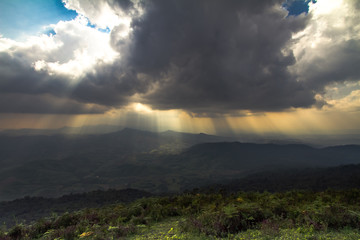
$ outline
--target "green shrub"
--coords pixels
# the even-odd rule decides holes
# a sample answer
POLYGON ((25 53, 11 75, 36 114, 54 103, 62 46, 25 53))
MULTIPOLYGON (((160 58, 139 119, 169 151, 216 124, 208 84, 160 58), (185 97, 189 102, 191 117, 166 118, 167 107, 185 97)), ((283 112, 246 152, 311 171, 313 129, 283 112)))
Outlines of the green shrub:
POLYGON ((56 219, 53 225, 54 228, 64 228, 77 224, 79 221, 79 217, 75 214, 66 213, 56 219))
POLYGON ((25 237, 26 231, 23 225, 18 225, 14 226, 14 227, 10 229, 9 233, 6 235, 10 237, 10 239, 21 239, 25 237))
POLYGON ((50 229, 52 228, 52 222, 48 220, 42 219, 40 220, 30 227, 29 232, 29 237, 32 238, 37 238, 44 234, 46 232, 50 229))

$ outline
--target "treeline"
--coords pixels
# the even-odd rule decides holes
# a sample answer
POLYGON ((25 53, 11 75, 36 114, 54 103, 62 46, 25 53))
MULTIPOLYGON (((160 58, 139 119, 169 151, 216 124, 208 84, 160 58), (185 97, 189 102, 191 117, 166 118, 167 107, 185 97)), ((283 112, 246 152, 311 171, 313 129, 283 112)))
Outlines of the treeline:
POLYGON ((223 184, 217 184, 211 185, 201 188, 204 192, 211 190, 217 190, 222 189, 229 192, 246 191, 261 191, 280 192, 292 190, 304 190, 323 191, 329 189, 336 189, 340 190, 357 188, 360 189, 360 164, 345 165, 336 167, 324 168, 284 169, 273 171, 269 171, 253 174, 243 178, 230 181, 223 184))

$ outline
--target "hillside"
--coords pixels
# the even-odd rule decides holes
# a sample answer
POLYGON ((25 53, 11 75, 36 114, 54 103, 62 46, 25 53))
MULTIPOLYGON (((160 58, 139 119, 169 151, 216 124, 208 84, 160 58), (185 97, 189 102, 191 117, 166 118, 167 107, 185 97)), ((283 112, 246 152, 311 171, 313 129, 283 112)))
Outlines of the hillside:
POLYGON ((260 144, 233 142, 224 142, 222 137, 199 134, 190 134, 171 132, 156 133, 131 129, 125 129, 118 132, 100 135, 71 137, 67 136, 46 136, 0 137, 0 150, 2 168, 0 170, 0 201, 10 200, 27 196, 58 197, 65 194, 77 193, 114 188, 119 189, 132 188, 139 189, 154 193, 171 192, 177 192, 214 183, 236 179, 255 173, 279 169, 326 167, 360 163, 360 147, 356 145, 351 145, 323 148, 314 148, 306 145, 296 144, 281 145, 277 144, 260 144), (213 143, 201 143, 205 141, 213 143))
MULTIPOLYGON (((257 191, 261 192, 265 191, 276 192, 283 192, 295 190, 299 190, 324 191, 328 189, 332 189, 342 191, 354 189, 360 189, 360 164, 356 165, 349 165, 336 167, 324 168, 285 170, 270 171, 253 174, 240 179, 235 180, 222 184, 213 184, 196 190, 184 191, 188 193, 199 193, 212 194, 215 192, 220 192, 227 195, 243 191, 257 191)), ((59 198, 29 197, 6 202, 0 202, 0 222, 6 222, 9 227, 16 221, 21 222, 25 221, 28 223, 39 218, 49 216, 54 213, 59 214, 69 211, 79 210, 85 208, 102 207, 110 204, 123 203, 127 203, 143 197, 156 196, 147 192, 132 189, 118 190, 113 189, 106 191, 95 191, 86 193, 66 195, 59 198)))
MULTIPOLYGON (((128 188, 132 182, 138 182, 137 176, 145 176, 140 174, 158 175, 169 170, 159 167, 158 160, 162 155, 175 154, 192 145, 204 142, 224 141, 228 139, 204 134, 194 134, 180 133, 169 131, 161 133, 156 133, 126 128, 122 130, 106 134, 92 135, 61 135, 47 136, 43 135, 29 136, 12 136, 0 135, 0 163, 2 167, 0 171, 0 200, 10 200, 28 195, 33 196, 60 196, 64 194, 112 188, 128 188), (151 162, 150 166, 143 167, 144 161, 151 162), (122 177, 124 172, 128 176, 122 177)), ((143 182, 148 181, 144 178, 143 182)))
POLYGON ((66 213, 59 216, 54 215, 30 224, 20 224, 8 229, 0 229, 0 238, 5 240, 18 239, 123 239, 247 239, 360 239, 360 209, 358 204, 360 200, 360 190, 335 191, 329 190, 322 192, 300 191, 292 191, 281 193, 273 193, 239 192, 231 194, 226 194, 219 192, 205 194, 196 192, 162 197, 143 198, 127 204, 116 204, 95 208, 89 208, 79 211, 66 213))
POLYGON ((336 189, 340 190, 347 189, 360 189, 360 164, 355 165, 345 165, 336 167, 320 168, 309 168, 297 169, 277 170, 269 171, 252 174, 240 179, 232 180, 222 184, 216 184, 203 187, 203 191, 207 191, 210 189, 224 190, 228 192, 249 191, 258 191, 281 192, 293 190, 303 190, 324 191, 328 189, 336 189))

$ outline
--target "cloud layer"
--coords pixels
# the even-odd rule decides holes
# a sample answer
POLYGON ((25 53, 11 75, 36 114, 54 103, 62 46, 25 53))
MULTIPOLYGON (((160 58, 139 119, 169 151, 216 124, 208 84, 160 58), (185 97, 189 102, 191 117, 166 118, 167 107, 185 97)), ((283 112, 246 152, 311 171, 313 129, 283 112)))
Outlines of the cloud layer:
POLYGON ((139 102, 150 105, 153 109, 182 109, 194 114, 234 113, 241 110, 258 111, 280 111, 292 108, 305 108, 323 105, 327 85, 360 81, 360 20, 358 16, 359 5, 355 0, 331 1, 320 0, 315 4, 310 4, 309 15, 290 16, 282 6, 283 0, 264 1, 260 0, 243 1, 231 0, 223 1, 211 0, 185 1, 165 0, 134 1, 118 0, 96 1, 66 0, 66 6, 77 11, 80 15, 77 19, 52 25, 56 35, 35 37, 24 44, 0 37, 0 98, 10 102, 7 106, 0 104, 0 112, 19 112, 54 113, 101 113, 113 108, 119 108, 133 102, 139 102), (101 32, 96 28, 109 29, 110 33, 101 32), (28 99, 26 104, 18 99, 28 99))

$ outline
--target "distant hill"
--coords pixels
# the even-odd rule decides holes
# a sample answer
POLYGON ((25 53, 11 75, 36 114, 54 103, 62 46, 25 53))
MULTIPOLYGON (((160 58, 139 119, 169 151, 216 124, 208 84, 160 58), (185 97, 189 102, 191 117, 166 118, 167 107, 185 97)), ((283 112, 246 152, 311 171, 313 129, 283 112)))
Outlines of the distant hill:
POLYGON ((306 190, 323 191, 329 189, 341 190, 350 189, 360 189, 360 164, 356 165, 345 165, 336 167, 324 168, 291 169, 270 171, 253 174, 240 179, 230 181, 226 183, 212 185, 202 188, 203 191, 209 191, 209 189, 225 190, 229 192, 248 191, 258 191, 281 192, 293 190, 306 190))
MULTIPOLYGON (((146 185, 148 180, 155 175, 160 178, 163 173, 171 169, 165 169, 159 162, 164 154, 175 154, 195 144, 205 142, 226 141, 226 138, 203 134, 192 134, 169 131, 161 133, 151 132, 126 128, 119 131, 105 134, 91 135, 46 135, 14 136, 0 135, 0 200, 10 200, 28 195, 33 196, 57 196, 72 192, 81 192, 102 189, 107 189, 111 187, 124 188, 128 187, 134 182, 142 182, 146 185)), ((166 183, 158 182, 151 189, 166 185, 166 183)), ((142 189, 150 189, 143 185, 142 189)))
POLYGON ((63 158, 76 155, 80 157, 87 156, 100 155, 105 158, 110 154, 112 159, 116 155, 122 155, 132 153, 140 153, 153 151, 161 153, 178 152, 195 144, 207 142, 230 141, 233 139, 203 134, 196 134, 180 133, 169 131, 161 133, 151 132, 127 128, 122 130, 106 134, 90 135, 34 135, 16 136, 0 135, 0 163, 3 164, 20 160, 20 162, 44 159, 63 159, 63 158))
POLYGON ((191 147, 179 155, 179 164, 184 161, 186 166, 192 166, 200 168, 229 169, 239 171, 259 169, 266 169, 312 167, 320 167, 333 166, 356 163, 360 163, 360 145, 350 145, 322 148, 314 148, 306 145, 298 144, 289 144, 285 145, 271 144, 260 144, 232 142, 222 142, 220 143, 209 143, 199 144, 191 147))

